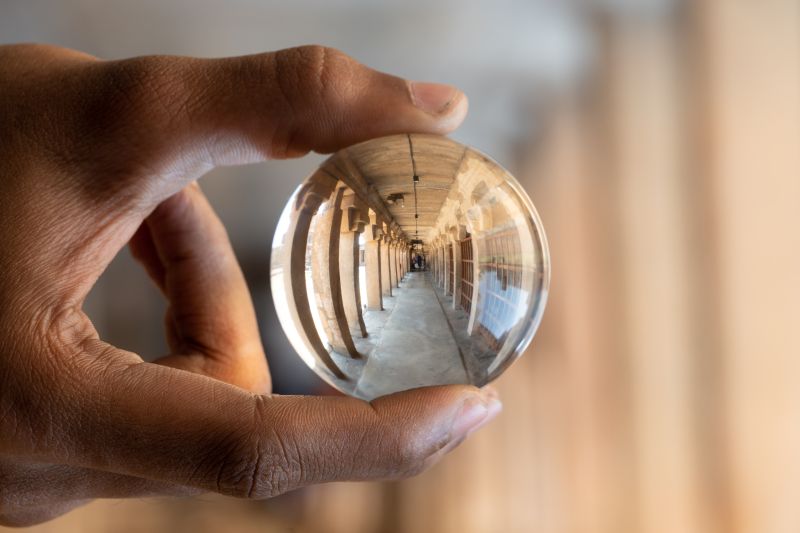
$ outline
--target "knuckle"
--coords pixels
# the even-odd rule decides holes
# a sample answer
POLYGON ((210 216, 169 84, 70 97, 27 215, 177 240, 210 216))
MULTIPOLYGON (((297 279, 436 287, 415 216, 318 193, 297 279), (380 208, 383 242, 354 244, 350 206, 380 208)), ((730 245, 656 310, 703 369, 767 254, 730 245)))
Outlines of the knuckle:
POLYGON ((400 478, 412 477, 422 472, 425 468, 425 461, 429 455, 428 450, 421 446, 418 440, 411 435, 403 435, 398 438, 398 441, 395 446, 394 462, 391 466, 391 471, 388 473, 391 477, 400 478))
POLYGON ((422 443, 428 439, 421 439, 419 434, 414 431, 398 431, 391 427, 378 429, 371 425, 364 429, 357 444, 354 448, 353 458, 361 464, 354 465, 357 478, 369 479, 373 478, 388 479, 401 479, 414 476, 424 471, 431 451, 427 445, 422 443))
POLYGON ((73 112, 80 104, 84 67, 93 63, 96 58, 67 49, 49 45, 34 44, 0 45, 0 84, 3 96, 0 100, 0 123, 4 126, 0 141, 0 161, 36 161, 41 164, 53 159, 69 137, 73 112))
POLYGON ((270 74, 274 82, 276 101, 281 103, 278 113, 291 126, 273 140, 273 152, 285 156, 289 154, 302 154, 313 148, 326 151, 329 147, 317 145, 327 128, 332 128, 340 118, 342 104, 353 100, 356 89, 366 80, 359 70, 360 65, 353 59, 336 49, 317 45, 308 45, 279 51, 271 55, 270 74))
POLYGON ((333 48, 317 45, 307 45, 277 52, 276 57, 279 82, 291 81, 293 85, 291 92, 285 91, 287 95, 296 94, 306 100, 328 99, 342 91, 344 85, 350 80, 353 69, 357 63, 343 52, 333 48))
POLYGON ((173 67, 173 63, 166 58, 154 57, 140 57, 131 59, 107 63, 103 80, 105 87, 102 104, 109 110, 128 116, 131 113, 144 113, 151 115, 169 110, 176 100, 181 88, 180 74, 173 67))
POLYGON ((106 194, 117 197, 139 175, 152 170, 151 166, 165 150, 165 140, 179 133, 177 129, 188 110, 194 103, 195 95, 191 90, 195 76, 189 60, 178 60, 168 57, 145 56, 123 60, 103 62, 93 65, 82 84, 83 90, 72 121, 71 142, 63 154, 63 161, 80 170, 90 180, 95 180, 96 176, 113 174, 118 178, 111 186, 106 185, 106 194))
POLYGON ((305 470, 297 447, 281 430, 281 423, 275 419, 274 415, 267 413, 266 403, 270 401, 268 397, 256 396, 254 410, 254 434, 235 437, 220 467, 217 482, 217 491, 223 494, 241 498, 254 499, 265 499, 279 495, 299 487, 305 480, 305 470), (261 428, 272 427, 270 431, 265 433, 261 428))

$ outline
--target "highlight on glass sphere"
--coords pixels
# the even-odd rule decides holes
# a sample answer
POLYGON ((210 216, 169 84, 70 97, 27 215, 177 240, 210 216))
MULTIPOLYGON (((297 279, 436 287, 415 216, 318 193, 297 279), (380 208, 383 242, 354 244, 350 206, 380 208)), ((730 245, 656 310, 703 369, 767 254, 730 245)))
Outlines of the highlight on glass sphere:
POLYGON ((317 374, 343 393, 368 400, 390 393, 429 385, 466 384, 482 386, 496 378, 527 348, 541 320, 549 284, 549 255, 541 223, 527 194, 506 170, 479 152, 440 135, 410 134, 378 138, 343 149, 328 158, 291 196, 276 228, 271 257, 271 288, 279 320, 294 349, 317 374))

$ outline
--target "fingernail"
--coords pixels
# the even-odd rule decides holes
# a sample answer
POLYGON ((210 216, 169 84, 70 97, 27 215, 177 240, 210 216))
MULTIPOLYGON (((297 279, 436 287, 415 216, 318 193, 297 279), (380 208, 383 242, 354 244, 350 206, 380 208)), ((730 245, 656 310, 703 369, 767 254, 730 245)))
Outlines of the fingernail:
POLYGON ((499 393, 492 385, 487 385, 483 387, 482 386, 481 391, 485 398, 490 399, 499 399, 499 393))
POLYGON ((410 82, 409 87, 413 103, 418 108, 428 113, 436 115, 441 114, 450 108, 453 101, 460 92, 454 87, 449 85, 423 82, 410 82))
POLYGON ((502 402, 497 397, 490 399, 488 406, 488 414, 485 420, 481 425, 485 425, 492 420, 498 415, 502 412, 502 402))
POLYGON ((460 410, 456 417, 450 432, 450 441, 462 438, 475 429, 482 423, 489 413, 488 406, 479 400, 467 400, 460 410))
POLYGON ((497 416, 502 410, 502 404, 497 398, 487 398, 485 403, 479 399, 473 398, 465 402, 455 419, 449 435, 449 439, 444 446, 427 459, 428 465, 433 464, 438 461, 441 457, 454 449, 472 433, 485 425, 497 416))

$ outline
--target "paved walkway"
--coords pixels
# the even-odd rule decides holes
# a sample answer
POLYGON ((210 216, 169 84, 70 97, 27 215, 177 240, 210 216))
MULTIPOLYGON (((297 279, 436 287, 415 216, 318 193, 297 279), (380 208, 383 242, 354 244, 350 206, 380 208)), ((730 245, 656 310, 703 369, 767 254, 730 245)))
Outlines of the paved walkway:
POLYGON ((381 333, 377 345, 368 358, 356 388, 360 396, 370 398, 402 390, 429 385, 461 383, 467 383, 468 379, 457 345, 430 280, 430 273, 412 272, 406 275, 397 294, 393 309, 381 333))

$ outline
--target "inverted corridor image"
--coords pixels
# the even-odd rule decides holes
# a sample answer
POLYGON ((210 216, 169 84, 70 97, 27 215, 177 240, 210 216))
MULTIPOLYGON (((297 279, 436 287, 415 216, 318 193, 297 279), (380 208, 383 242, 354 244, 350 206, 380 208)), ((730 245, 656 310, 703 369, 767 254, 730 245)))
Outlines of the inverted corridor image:
POLYGON ((511 175, 485 155, 442 136, 412 134, 391 136, 359 144, 336 153, 319 167, 290 198, 278 225, 272 251, 271 283, 279 318, 295 349, 312 369, 337 388, 349 394, 366 399, 421 386, 458 383, 482 385, 497 377, 528 345, 538 325, 546 298, 549 262, 545 239, 533 205, 511 175))

